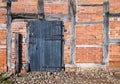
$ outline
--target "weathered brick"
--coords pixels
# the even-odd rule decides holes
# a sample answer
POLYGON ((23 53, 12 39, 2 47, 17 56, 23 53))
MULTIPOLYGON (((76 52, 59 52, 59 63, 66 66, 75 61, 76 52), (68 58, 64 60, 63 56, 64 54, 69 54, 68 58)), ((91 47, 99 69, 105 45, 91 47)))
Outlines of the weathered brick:
POLYGON ((37 13, 38 9, 37 11, 37 4, 38 0, 18 0, 17 2, 13 2, 12 5, 12 12, 15 13, 37 13))
POLYGON ((0 0, 0 6, 6 6, 6 3, 3 3, 2 0, 0 0))
POLYGON ((7 20, 7 19, 6 16, 7 18, 6 13, 6 9, 0 9, 0 24, 5 24, 7 20))
POLYGON ((110 65, 109 63, 110 67, 117 67, 115 68, 120 67, 120 44, 110 44, 109 51, 109 57, 110 65))
POLYGON ((118 0, 109 0, 110 2, 110 12, 120 12, 120 8, 119 10, 120 6, 120 1, 118 0))
POLYGON ((80 4, 99 4, 103 3, 103 0, 77 0, 77 3, 80 4))
POLYGON ((102 61, 102 48, 101 48, 97 47, 99 48, 95 47, 88 47, 84 48, 86 47, 82 47, 78 48, 77 46, 76 51, 76 63, 101 63, 102 61))
POLYGON ((109 63, 109 67, 111 68, 115 68, 113 69, 118 68, 120 67, 120 61, 110 61, 109 63))
POLYGON ((7 66, 6 62, 7 64, 6 59, 7 59, 6 56, 6 48, 0 48, 0 71, 6 71, 7 69, 7 68, 6 64, 7 66))
POLYGON ((96 21, 102 21, 103 17, 102 12, 103 14, 103 7, 88 7, 78 6, 77 11, 77 21, 79 22, 83 22, 96 21))
POLYGON ((67 3, 69 1, 67 0, 44 0, 44 3, 67 3))
POLYGON ((120 38, 120 18, 110 18, 110 37, 113 38, 120 38))
POLYGON ((0 45, 6 45, 6 29, 0 29, 0 45))
POLYGON ((64 23, 64 27, 66 32, 64 34, 64 39, 66 40, 70 40, 70 22, 68 21, 64 23))
POLYGON ((64 62, 65 64, 69 64, 70 62, 70 45, 69 44, 65 44, 64 47, 64 62))
POLYGON ((66 3, 62 3, 64 4, 57 3, 59 4, 44 4, 44 8, 45 14, 68 14, 68 4, 66 3))
MULTIPOLYGON (((119 54, 120 56, 120 44, 110 44, 109 51, 110 59, 111 61, 113 57, 114 60, 114 57, 117 58, 118 58, 119 57, 119 61, 120 61, 120 59, 119 54)), ((117 60, 118 60, 118 59, 115 59, 117 60)))
POLYGON ((86 44, 102 44, 102 35, 103 37, 102 32, 102 25, 100 24, 96 24, 98 25, 88 25, 80 26, 76 26, 76 43, 77 45, 86 44))
POLYGON ((17 33, 21 34, 22 38, 25 38, 26 32, 27 31, 26 28, 27 22, 13 22, 12 25, 12 33, 19 32, 17 33))

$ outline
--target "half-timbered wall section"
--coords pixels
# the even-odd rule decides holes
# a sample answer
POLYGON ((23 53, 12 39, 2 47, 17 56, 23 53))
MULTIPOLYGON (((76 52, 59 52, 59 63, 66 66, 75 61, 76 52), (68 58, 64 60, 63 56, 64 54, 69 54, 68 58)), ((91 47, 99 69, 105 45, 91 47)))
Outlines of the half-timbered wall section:
POLYGON ((63 57, 63 63, 62 63, 66 70, 69 70, 69 67, 74 69, 70 69, 71 70, 74 70, 86 67, 99 67, 97 68, 105 67, 120 68, 120 8, 120 1, 118 0, 10 0, 12 2, 7 2, 8 0, 0 0, 0 71, 14 70, 18 72, 20 70, 25 71, 23 70, 28 70, 29 65, 29 61, 28 40, 28 22, 31 21, 37 20, 54 21, 61 21, 63 22, 64 36, 64 41, 63 54, 62 59, 63 57), (19 37, 16 38, 16 32, 19 37), (18 39, 19 41, 15 40, 18 39), (18 45, 19 42, 19 46, 17 46, 18 45))

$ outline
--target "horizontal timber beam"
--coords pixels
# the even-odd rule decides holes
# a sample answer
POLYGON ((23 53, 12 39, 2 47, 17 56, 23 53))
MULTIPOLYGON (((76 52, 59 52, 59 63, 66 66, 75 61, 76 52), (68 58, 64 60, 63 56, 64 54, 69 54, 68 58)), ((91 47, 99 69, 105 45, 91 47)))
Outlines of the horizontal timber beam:
POLYGON ((109 13, 109 17, 120 17, 120 13, 109 13))
POLYGON ((109 39, 109 43, 120 43, 120 39, 109 39))
POLYGON ((69 15, 67 14, 45 14, 45 19, 48 20, 69 20, 69 15))
POLYGON ((43 16, 45 15, 41 14, 29 13, 12 13, 11 15, 13 20, 14 19, 38 19, 38 15, 39 15, 39 19, 43 19, 43 16))
POLYGON ((103 4, 78 4, 78 6, 103 6, 103 4))
POLYGON ((0 9, 7 8, 6 6, 0 6, 0 9))
POLYGON ((93 21, 95 22, 89 21, 91 22, 76 22, 76 25, 80 25, 89 24, 102 24, 104 22, 102 21, 95 21, 97 22, 93 21))

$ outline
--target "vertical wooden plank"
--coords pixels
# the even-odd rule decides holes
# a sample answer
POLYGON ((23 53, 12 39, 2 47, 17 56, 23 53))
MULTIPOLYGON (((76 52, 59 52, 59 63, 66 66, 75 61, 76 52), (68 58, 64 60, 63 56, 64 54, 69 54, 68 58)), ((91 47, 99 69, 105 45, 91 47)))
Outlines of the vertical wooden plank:
POLYGON ((37 20, 39 21, 31 21, 31 23, 29 23, 30 27, 30 37, 29 41, 30 41, 29 47, 30 63, 30 67, 31 71, 61 71, 62 63, 61 64, 62 60, 62 42, 61 44, 62 39, 61 39, 63 28, 62 30, 62 25, 61 23, 63 22, 57 21, 41 21, 37 20))
POLYGON ((20 62, 19 64, 19 57, 20 59, 19 54, 19 34, 17 33, 15 33, 15 43, 14 41, 15 45, 14 50, 15 48, 14 52, 15 50, 15 72, 18 73, 19 73, 20 67, 19 66, 20 62))
POLYGON ((8 69, 11 69, 11 57, 12 49, 11 51, 12 47, 11 44, 12 46, 12 42, 11 29, 11 20, 12 22, 11 15, 11 2, 7 2, 7 61, 8 69))
POLYGON ((108 52, 109 48, 108 50, 109 46, 109 0, 103 0, 103 10, 104 14, 102 15, 104 15, 103 28, 103 65, 104 63, 107 67, 109 65, 109 61, 108 52))

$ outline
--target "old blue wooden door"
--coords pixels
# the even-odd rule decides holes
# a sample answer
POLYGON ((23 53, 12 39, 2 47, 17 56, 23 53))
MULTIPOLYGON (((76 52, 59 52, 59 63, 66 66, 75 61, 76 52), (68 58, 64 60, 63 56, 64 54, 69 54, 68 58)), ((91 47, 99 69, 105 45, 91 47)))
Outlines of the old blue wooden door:
POLYGON ((30 64, 30 70, 33 71, 61 71, 62 63, 62 35, 63 37, 62 33, 63 31, 62 26, 62 22, 60 21, 31 21, 28 23, 29 35, 29 48, 30 64))

